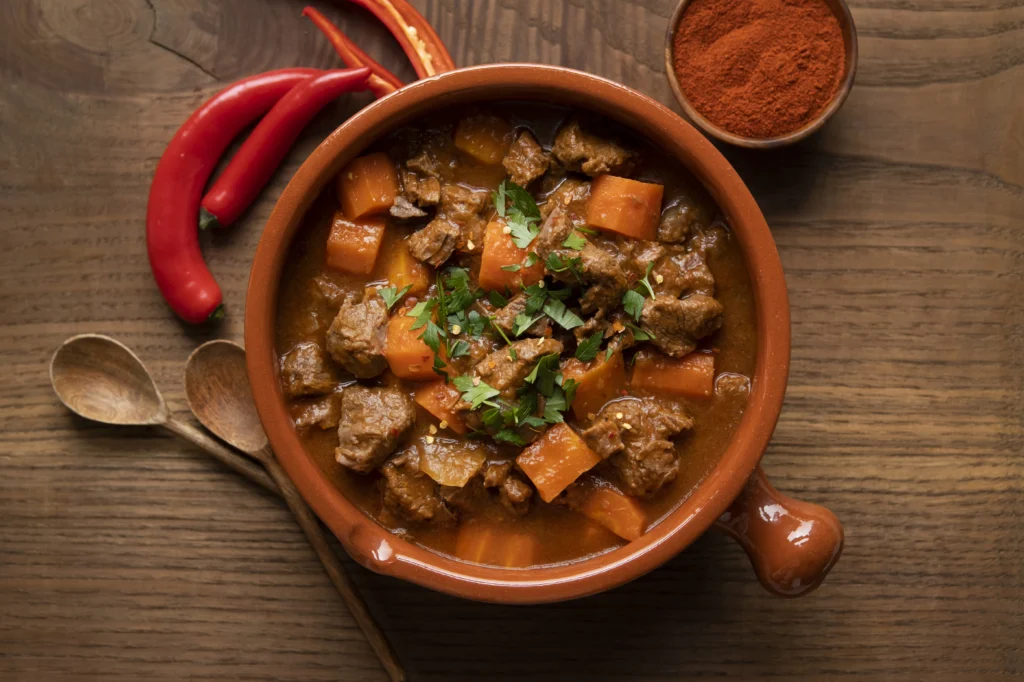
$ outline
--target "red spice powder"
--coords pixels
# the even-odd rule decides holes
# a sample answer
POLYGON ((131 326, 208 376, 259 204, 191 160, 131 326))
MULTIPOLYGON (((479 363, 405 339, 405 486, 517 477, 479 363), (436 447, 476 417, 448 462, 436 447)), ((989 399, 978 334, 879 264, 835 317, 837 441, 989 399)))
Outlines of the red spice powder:
POLYGON ((681 88, 692 106, 711 122, 734 134, 756 138, 771 138, 800 129, 826 107, 837 92, 844 69, 845 56, 843 38, 839 23, 823 0, 695 0, 685 11, 673 40, 673 65, 681 88))

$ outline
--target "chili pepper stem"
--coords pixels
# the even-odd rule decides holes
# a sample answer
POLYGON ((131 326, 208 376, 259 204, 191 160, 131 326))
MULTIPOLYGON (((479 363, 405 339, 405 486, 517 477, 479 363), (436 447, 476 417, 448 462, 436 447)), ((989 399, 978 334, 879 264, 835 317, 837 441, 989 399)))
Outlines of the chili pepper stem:
POLYGON ((200 230, 206 230, 210 228, 219 226, 219 224, 216 216, 211 213, 204 208, 200 208, 199 214, 198 225, 200 230))
POLYGON ((226 310, 223 303, 215 308, 213 312, 209 316, 208 321, 212 322, 216 322, 224 319, 226 314, 226 310))

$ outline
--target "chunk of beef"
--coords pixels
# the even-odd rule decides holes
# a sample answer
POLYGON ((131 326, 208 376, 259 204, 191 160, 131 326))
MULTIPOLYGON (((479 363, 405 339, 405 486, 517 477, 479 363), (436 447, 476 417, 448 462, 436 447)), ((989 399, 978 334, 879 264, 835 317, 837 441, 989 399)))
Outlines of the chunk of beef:
POLYGON ((338 431, 339 444, 335 451, 337 462, 353 470, 364 473, 375 469, 393 452, 399 441, 414 424, 416 414, 414 401, 404 392, 393 388, 370 388, 354 385, 345 389, 342 397, 340 423, 338 431))
POLYGON ((475 215, 470 217, 462 227, 459 237, 456 244, 456 249, 461 252, 468 253, 480 253, 483 245, 487 222, 479 215, 475 215))
POLYGON ((542 219, 546 220, 551 213, 556 207, 560 207, 564 210, 571 226, 576 227, 585 225, 587 208, 590 196, 591 182, 570 177, 565 177, 550 192, 543 204, 539 206, 542 219))
POLYGON ((455 249, 461 234, 461 227, 443 216, 438 216, 423 228, 411 235, 407 242, 410 252, 414 257, 435 267, 440 266, 449 258, 455 249))
POLYGON ((736 373, 721 373, 715 378, 714 389, 715 395, 724 397, 735 396, 748 396, 750 388, 750 380, 747 376, 736 373))
POLYGON ((601 455, 615 471, 626 493, 636 496, 650 496, 678 474, 678 455, 671 440, 693 427, 693 421, 677 403, 665 403, 649 398, 629 398, 609 403, 600 410, 594 423, 581 434, 591 447, 599 446, 601 455))
POLYGON ((319 274, 313 278, 316 296, 321 299, 330 307, 336 309, 344 302, 353 298, 355 294, 350 287, 346 285, 341 275, 333 271, 328 270, 319 274))
POLYGON ((684 243, 690 234, 706 225, 708 217, 705 210, 698 204, 687 197, 666 208, 662 213, 657 233, 658 240, 665 243, 684 243))
POLYGON ((419 470, 419 453, 414 449, 410 448, 389 461, 381 468, 383 487, 383 500, 385 507, 399 517, 412 522, 447 522, 453 517, 441 497, 438 484, 419 470))
POLYGON ((717 331, 722 325, 724 311, 722 305, 714 298, 699 293, 684 299, 680 299, 659 294, 655 298, 646 300, 641 313, 641 325, 656 337, 651 342, 666 354, 675 357, 681 357, 695 350, 697 341, 717 331))
POLYGON ((442 186, 440 196, 440 211, 452 221, 461 225, 480 212, 486 207, 489 200, 489 194, 487 190, 471 188, 457 184, 449 183, 442 186))
POLYGON ((483 224, 477 215, 487 206, 488 196, 487 190, 478 190, 455 184, 444 184, 441 189, 441 198, 437 216, 425 227, 413 234, 408 241, 410 252, 414 257, 431 265, 437 267, 446 261, 460 244, 465 248, 473 240, 475 249, 477 243, 482 244, 483 224), (476 240, 472 239, 476 232, 476 240))
POLYGON ((513 471, 506 478, 498 489, 500 503, 510 512, 515 515, 525 515, 529 510, 530 503, 534 490, 518 472, 513 471))
POLYGON ((577 256, 581 259, 582 280, 587 286, 580 299, 581 308, 584 314, 590 314, 600 309, 609 309, 617 306, 628 287, 628 281, 622 268, 615 257, 606 251, 588 242, 577 256))
POLYGON ((594 417, 596 421, 581 434, 588 446, 604 460, 625 448, 621 436, 621 430, 620 425, 608 418, 599 418, 594 417))
MULTIPOLYGON (((496 310, 494 314, 494 323, 507 334, 511 335, 515 324, 515 320, 517 316, 526 312, 526 305, 529 298, 525 293, 519 293, 512 297, 506 306, 496 310)), ((527 336, 543 337, 551 336, 552 328, 548 317, 543 315, 523 333, 527 336)))
POLYGON ((506 399, 514 400, 516 391, 524 382, 538 360, 545 355, 562 353, 563 345, 560 341, 550 338, 542 338, 517 341, 489 354, 474 367, 471 374, 501 392, 506 399), (509 348, 516 350, 516 360, 510 358, 509 348))
POLYGON ((378 294, 366 295, 361 303, 345 302, 341 307, 327 333, 327 348, 333 359, 358 378, 369 378, 377 376, 387 368, 387 362, 384 356, 384 347, 388 317, 386 305, 378 294))
POLYGON ((459 487, 440 485, 439 490, 441 497, 450 509, 459 513, 473 514, 492 504, 491 498, 484 486, 482 479, 478 476, 474 476, 466 485, 459 487))
POLYGON ((333 390, 336 384, 336 380, 328 366, 322 350, 315 342, 303 342, 293 348, 280 360, 282 386, 286 397, 293 398, 298 396, 324 394, 333 390))
POLYGON ((550 161, 547 155, 528 130, 523 130, 516 137, 504 158, 502 164, 515 184, 525 187, 531 182, 545 173, 549 167, 550 161))
POLYGON ((486 488, 496 488, 502 486, 508 477, 514 462, 510 460, 505 462, 494 462, 488 463, 483 475, 483 483, 486 488))
POLYGON ((401 220, 406 220, 425 217, 428 214, 408 200, 405 196, 400 195, 396 197, 392 206, 389 210, 391 216, 401 220))
POLYGON ((542 224, 539 232, 531 244, 531 248, 539 255, 542 261, 546 260, 553 251, 563 256, 569 252, 562 245, 573 229, 569 219, 568 212, 564 207, 556 206, 548 215, 542 224))
POLYGON ((674 246, 657 264, 652 271, 651 281, 656 293, 678 298, 684 293, 696 293, 713 296, 715 288, 715 279, 699 252, 687 252, 674 246))
POLYGON ((439 202, 441 185, 438 178, 405 169, 401 173, 404 197, 407 201, 420 207, 436 206, 439 202))
POLYGON ((306 401, 291 410, 295 426, 301 429, 317 426, 324 430, 337 427, 340 420, 342 392, 334 392, 317 399, 306 401))
POLYGON ((593 177, 599 175, 609 173, 626 173, 631 167, 634 155, 617 143, 604 139, 584 130, 575 119, 559 128, 552 150, 555 157, 568 169, 582 172, 593 177))

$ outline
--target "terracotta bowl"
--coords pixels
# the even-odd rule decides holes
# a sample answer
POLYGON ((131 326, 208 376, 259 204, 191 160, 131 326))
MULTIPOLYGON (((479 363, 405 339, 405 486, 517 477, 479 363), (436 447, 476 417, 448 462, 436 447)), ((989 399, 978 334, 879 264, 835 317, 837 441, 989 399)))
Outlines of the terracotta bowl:
POLYGON ((732 133, 714 124, 698 112, 690 103, 679 84, 673 65, 673 45, 674 37, 685 12, 693 0, 681 0, 669 21, 664 52, 667 79, 676 98, 687 117, 707 134, 724 142, 751 149, 770 149, 785 146, 802 140, 816 132, 836 113, 846 100, 853 86, 858 58, 858 47, 857 32, 850 9, 845 0, 824 0, 836 18, 843 36, 845 63, 838 90, 832 100, 815 118, 796 130, 774 138, 753 138, 732 133))
POLYGON ((662 105, 621 85, 584 73, 546 66, 511 64, 462 69, 419 81, 365 108, 334 131, 312 154, 285 189, 268 222, 254 258, 247 298, 245 330, 249 374, 261 419, 278 458, 308 502, 356 561, 369 569, 444 592, 476 600, 509 603, 540 603, 580 597, 616 587, 665 563, 714 525, 740 540, 763 584, 777 594, 798 595, 816 587, 841 554, 843 532, 835 516, 824 508, 782 496, 769 486, 758 466, 779 416, 786 386, 790 348, 789 308, 783 272, 772 236, 750 192, 719 152, 698 132, 662 105), (332 485, 304 449, 293 426, 279 385, 274 331, 279 284, 285 257, 309 207, 345 164, 376 139, 438 108, 509 99, 554 102, 603 115, 622 123, 674 156, 704 183, 726 216, 741 243, 753 285, 758 319, 756 368, 748 405, 730 446, 715 469, 682 505, 641 538, 609 553, 578 562, 527 569, 502 569, 461 562, 407 542, 370 520, 332 485))

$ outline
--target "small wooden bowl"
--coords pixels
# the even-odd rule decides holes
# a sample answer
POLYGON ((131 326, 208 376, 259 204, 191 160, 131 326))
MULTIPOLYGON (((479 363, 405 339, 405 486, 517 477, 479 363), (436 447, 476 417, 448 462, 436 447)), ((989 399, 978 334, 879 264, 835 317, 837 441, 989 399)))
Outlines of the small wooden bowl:
POLYGON ((682 0, 671 17, 666 35, 665 52, 666 75, 677 100, 688 118, 707 135, 727 143, 751 149, 770 149, 792 144, 809 136, 818 130, 844 103, 853 85, 858 57, 858 46, 856 28, 846 0, 824 0, 838 20, 842 32, 845 50, 845 66, 840 86, 831 102, 814 119, 798 130, 773 138, 754 138, 737 135, 714 124, 699 113, 690 103, 681 88, 673 66, 673 38, 686 10, 693 0, 682 0))

